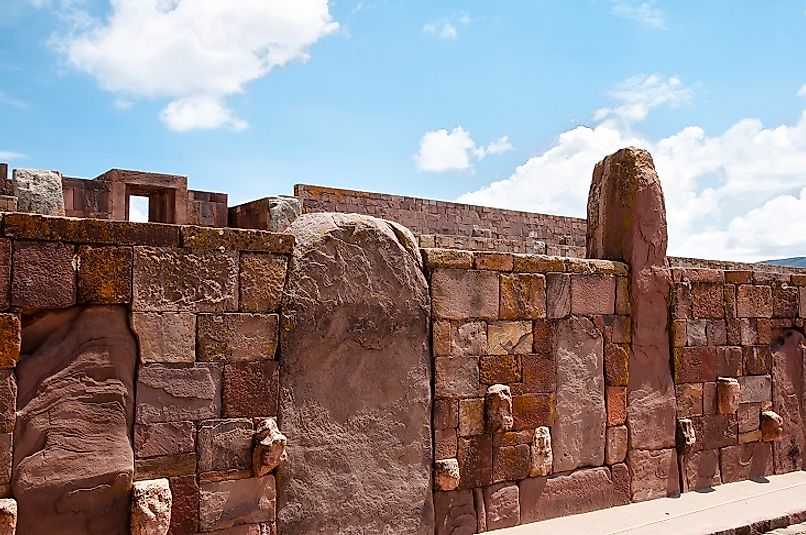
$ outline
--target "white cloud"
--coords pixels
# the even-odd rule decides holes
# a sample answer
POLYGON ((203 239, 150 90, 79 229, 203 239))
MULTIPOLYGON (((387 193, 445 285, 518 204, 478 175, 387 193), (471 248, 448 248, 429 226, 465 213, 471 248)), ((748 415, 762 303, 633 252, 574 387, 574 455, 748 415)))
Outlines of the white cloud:
POLYGON ((656 0, 641 1, 631 0, 612 0, 611 13, 617 16, 628 19, 653 28, 666 28, 665 15, 663 11, 655 6, 656 0))
MULTIPOLYGON (((103 88, 125 98, 170 98, 171 102, 160 115, 171 127, 178 125, 185 129, 223 126, 238 129, 246 123, 234 117, 225 104, 226 97, 243 92, 248 84, 269 74, 274 68, 309 59, 309 48, 320 39, 338 29, 338 24, 332 19, 327 0, 238 0, 236 9, 228 2, 217 0, 112 0, 112 12, 106 20, 91 19, 91 25, 76 25, 58 44, 71 66, 93 76, 103 88), (200 117, 189 117, 197 112, 200 117)), ((59 0, 73 5, 80 0, 59 0)))
POLYGON ((15 108, 22 109, 27 109, 31 106, 25 101, 16 98, 9 95, 2 91, 0 91, 0 104, 4 104, 15 108))
POLYGON ((800 89, 797 95, 801 97, 806 97, 806 84, 804 84, 800 89))
POLYGON ((656 74, 652 75, 631 77, 620 84, 609 93, 610 97, 621 104, 613 108, 601 108, 595 111, 594 120, 599 121, 610 120, 631 123, 643 121, 651 110, 663 105, 670 105, 675 106, 689 102, 694 98, 692 90, 684 86, 677 77, 664 78, 656 74))
POLYGON ((444 129, 426 132, 421 139, 419 151, 414 157, 418 170, 430 172, 471 171, 477 161, 491 154, 498 155, 515 149, 506 135, 493 141, 487 146, 479 146, 462 126, 457 126, 451 131, 444 129))
POLYGON ((0 161, 7 162, 27 158, 24 154, 8 151, 0 151, 0 161))
POLYGON ((630 144, 651 150, 664 189, 670 233, 670 255, 755 261, 764 258, 806 255, 806 233, 802 222, 806 197, 806 110, 796 123, 771 128, 754 119, 742 119, 721 134, 709 135, 699 126, 689 126, 670 136, 655 140, 634 134, 629 118, 642 119, 646 114, 624 114, 624 120, 611 121, 612 114, 599 115, 599 123, 592 127, 578 127, 560 134, 557 143, 541 154, 531 157, 507 178, 461 196, 458 201, 508 208, 584 217, 593 166, 606 155, 630 144))
POLYGON ((437 21, 432 21, 428 22, 423 26, 422 31, 424 34, 445 39, 454 39, 458 37, 458 26, 468 26, 473 20, 467 12, 461 12, 453 16, 437 21))

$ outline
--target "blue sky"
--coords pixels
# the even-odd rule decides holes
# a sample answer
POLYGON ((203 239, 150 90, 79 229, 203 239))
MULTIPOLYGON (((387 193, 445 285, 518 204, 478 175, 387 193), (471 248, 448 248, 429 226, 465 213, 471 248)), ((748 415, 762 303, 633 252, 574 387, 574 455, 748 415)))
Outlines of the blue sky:
POLYGON ((672 253, 749 260, 806 253, 806 83, 806 0, 748 1, 535 1, 239 0, 237 11, 216 0, 3 0, 0 11, 0 157, 13 167, 57 168, 67 175, 92 177, 113 166, 187 174, 193 188, 229 192, 231 204, 274 193, 291 193, 294 182, 304 182, 582 216, 593 163, 624 144, 637 144, 652 150, 667 195, 672 253))

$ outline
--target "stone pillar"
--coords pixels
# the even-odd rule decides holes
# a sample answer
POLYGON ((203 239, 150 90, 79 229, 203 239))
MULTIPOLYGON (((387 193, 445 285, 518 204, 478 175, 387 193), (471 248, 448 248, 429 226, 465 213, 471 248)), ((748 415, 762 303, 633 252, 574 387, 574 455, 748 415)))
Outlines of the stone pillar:
POLYGON ((280 368, 280 427, 288 438, 288 459, 278 467, 278 531, 283 534, 388 533, 419 535, 433 534, 431 419, 431 371, 429 343, 430 297, 415 238, 408 230, 392 222, 354 214, 317 213, 300 217, 285 231, 297 238, 294 255, 290 264, 282 309, 280 368))
POLYGON ((630 264, 632 336, 629 370, 627 421, 630 437, 630 450, 628 456, 632 478, 633 500, 651 499, 679 492, 679 474, 675 444, 676 411, 674 385, 670 369, 668 302, 671 280, 666 254, 667 242, 667 226, 663 193, 651 156, 647 151, 630 147, 609 156, 595 166, 588 204, 587 257, 619 261, 630 264))
POLYGON ((782 418, 783 430, 782 434, 773 444, 775 474, 781 474, 806 468, 806 428, 806 390, 804 386, 804 364, 806 364, 806 337, 798 331, 790 329, 783 332, 771 345, 773 364, 772 374, 773 394, 773 410, 782 418))

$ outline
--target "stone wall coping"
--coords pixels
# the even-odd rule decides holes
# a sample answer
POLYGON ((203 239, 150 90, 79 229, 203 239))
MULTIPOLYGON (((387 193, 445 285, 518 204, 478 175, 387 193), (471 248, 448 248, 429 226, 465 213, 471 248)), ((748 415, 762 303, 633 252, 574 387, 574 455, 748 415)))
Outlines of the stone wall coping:
POLYGON ((607 260, 574 258, 535 254, 517 254, 496 252, 435 248, 421 248, 426 269, 431 270, 440 268, 459 269, 476 269, 522 273, 536 273, 559 272, 586 274, 606 274, 626 277, 629 273, 629 266, 625 263, 607 260))

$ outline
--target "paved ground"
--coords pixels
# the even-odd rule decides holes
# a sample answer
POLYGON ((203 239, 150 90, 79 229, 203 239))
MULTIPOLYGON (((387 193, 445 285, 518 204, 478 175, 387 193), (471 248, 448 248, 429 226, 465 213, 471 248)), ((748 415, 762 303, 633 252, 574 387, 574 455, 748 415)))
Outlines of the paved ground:
MULTIPOLYGON (((774 476, 759 482, 747 481, 719 486, 707 492, 691 492, 676 498, 668 498, 628 505, 600 511, 550 520, 498 531, 502 535, 547 535, 570 534, 603 535, 627 534, 632 535, 711 535, 715 534, 734 535, 767 532, 771 529, 785 527, 795 518, 802 523, 806 509, 806 472, 796 472, 789 474, 774 476)), ((777 535, 795 535, 806 534, 806 524, 789 527, 790 531, 771 531, 777 535)))

